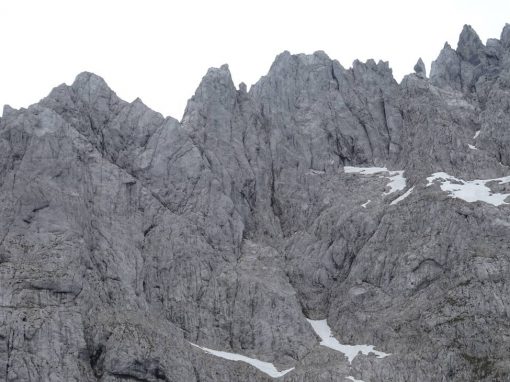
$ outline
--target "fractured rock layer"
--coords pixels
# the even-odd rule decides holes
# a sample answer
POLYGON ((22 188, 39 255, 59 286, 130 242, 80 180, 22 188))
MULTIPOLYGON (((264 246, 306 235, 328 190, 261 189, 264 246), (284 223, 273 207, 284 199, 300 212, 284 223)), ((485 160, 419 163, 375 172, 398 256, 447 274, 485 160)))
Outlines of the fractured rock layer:
POLYGON ((130 103, 119 99, 101 77, 82 72, 71 86, 60 85, 39 103, 18 111, 6 106, 0 121, 0 379, 7 381, 266 381, 276 377, 283 381, 446 381, 502 381, 510 379, 510 235, 509 192, 510 153, 510 25, 505 26, 500 39, 482 43, 472 28, 464 27, 456 50, 445 44, 428 77, 422 59, 398 85, 387 63, 370 60, 347 69, 321 51, 310 55, 280 54, 264 77, 247 91, 245 85, 235 88, 227 65, 208 71, 188 105, 181 122, 152 111, 138 99, 130 103), (379 352, 346 356, 323 345, 309 322, 322 322, 335 346, 369 344, 379 352))

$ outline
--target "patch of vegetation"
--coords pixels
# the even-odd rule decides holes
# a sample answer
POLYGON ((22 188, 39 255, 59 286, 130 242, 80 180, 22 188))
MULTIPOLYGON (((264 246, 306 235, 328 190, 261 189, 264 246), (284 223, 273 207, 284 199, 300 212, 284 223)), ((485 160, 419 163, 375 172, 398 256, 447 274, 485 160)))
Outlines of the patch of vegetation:
POLYGON ((457 316, 447 321, 447 323, 451 323, 450 324, 461 322, 466 320, 466 317, 464 316, 459 316, 461 315, 457 316))
POLYGON ((462 282, 457 285, 458 286, 460 287, 469 285, 471 283, 471 279, 468 279, 462 282))
POLYGON ((494 362, 487 357, 476 357, 462 352, 462 356, 472 367, 476 377, 479 378, 486 378, 494 372, 494 362))
POLYGON ((453 297, 449 296, 445 298, 445 300, 447 304, 455 306, 459 306, 463 305, 462 301, 459 300, 453 297))

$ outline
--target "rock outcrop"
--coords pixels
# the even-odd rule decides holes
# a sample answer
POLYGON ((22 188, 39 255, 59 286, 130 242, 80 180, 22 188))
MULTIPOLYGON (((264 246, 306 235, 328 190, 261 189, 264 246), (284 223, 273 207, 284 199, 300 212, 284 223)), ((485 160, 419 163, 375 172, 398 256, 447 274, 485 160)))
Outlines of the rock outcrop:
POLYGON ((480 188, 487 187, 503 201, 510 192, 510 74, 510 25, 506 25, 499 40, 493 38, 484 45, 471 27, 464 27, 456 50, 447 43, 432 66, 429 80, 422 59, 399 85, 387 62, 356 62, 348 70, 319 50, 311 55, 280 53, 267 74, 248 90, 234 85, 227 65, 209 70, 188 103, 182 122, 150 110, 139 98, 131 103, 121 100, 97 74, 81 73, 72 85, 60 85, 38 103, 20 111, 5 106, 0 122, 0 380, 10 381, 268 381, 277 378, 284 381, 499 381, 510 381, 510 201, 492 205, 480 188), (372 345, 384 356, 360 354, 352 359, 322 343, 308 320, 326 320, 338 345, 372 345), (241 355, 255 361, 237 362, 241 355))
POLYGON ((422 78, 426 78, 426 68, 424 63, 422 59, 420 57, 414 67, 415 74, 420 77, 422 78))

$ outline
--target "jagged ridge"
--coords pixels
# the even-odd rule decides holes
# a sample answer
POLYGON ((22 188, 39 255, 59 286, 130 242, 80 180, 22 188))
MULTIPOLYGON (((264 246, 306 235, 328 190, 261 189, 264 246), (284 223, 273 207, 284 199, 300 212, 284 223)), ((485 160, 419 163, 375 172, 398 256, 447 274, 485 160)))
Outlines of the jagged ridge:
MULTIPOLYGON (((82 72, 71 86, 61 85, 40 102, 20 111, 5 107, 0 123, 0 310, 0 373, 6 380, 157 381, 258 381, 270 378, 248 365, 212 357, 190 343, 274 363, 278 370, 295 368, 281 378, 286 381, 334 381, 350 375, 367 381, 506 380, 509 376, 509 233, 508 206, 453 199, 435 183, 430 185, 426 178, 441 171, 457 179, 495 179, 509 175, 510 61, 510 25, 506 25, 500 38, 483 45, 472 28, 464 27, 456 51, 447 44, 433 64, 429 80, 422 62, 398 85, 387 63, 370 60, 347 69, 321 51, 310 55, 280 54, 264 77, 247 92, 245 86, 235 87, 227 66, 209 70, 188 105, 181 123, 151 110, 138 99, 129 103, 118 98, 101 77, 82 72), (322 348, 307 319, 327 319, 340 343, 373 345, 392 356, 382 359, 358 355, 351 364, 342 354, 322 348), (405 171, 405 188, 390 193, 387 176, 350 173, 343 166, 380 167, 405 171)), ((509 185, 487 183, 493 192, 507 194, 509 185)))

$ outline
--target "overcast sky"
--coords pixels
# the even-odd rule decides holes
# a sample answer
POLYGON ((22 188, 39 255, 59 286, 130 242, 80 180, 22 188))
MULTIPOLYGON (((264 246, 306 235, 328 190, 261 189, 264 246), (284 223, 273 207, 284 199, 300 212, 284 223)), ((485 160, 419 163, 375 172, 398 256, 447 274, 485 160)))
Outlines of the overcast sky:
POLYGON ((29 106, 48 94, 52 88, 63 82, 70 84, 79 72, 91 71, 103 77, 120 97, 130 102, 138 96, 149 106, 165 115, 181 119, 187 100, 191 97, 207 69, 228 63, 235 83, 244 82, 249 86, 267 72, 276 55, 285 50, 295 53, 311 53, 321 49, 345 67, 350 67, 354 59, 364 60, 371 58, 389 61, 397 81, 410 72, 420 55, 429 69, 431 61, 436 58, 446 40, 455 48, 463 24, 471 24, 484 42, 489 38, 499 37, 505 22, 510 22, 510 0, 445 0, 411 1, 352 0, 348 1, 320 0, 305 1, 295 0, 203 0, 172 1, 142 0, 1 0, 0 5, 0 105, 7 104, 17 108, 29 106))

